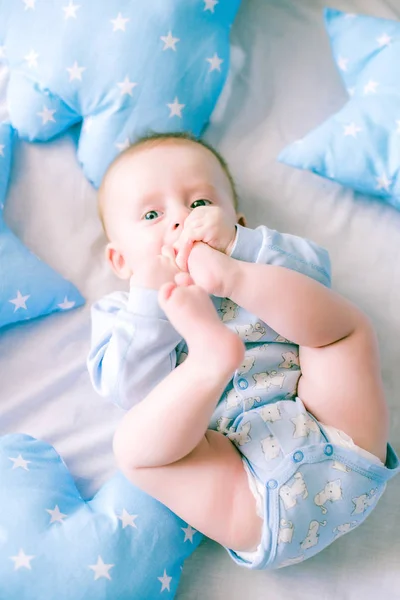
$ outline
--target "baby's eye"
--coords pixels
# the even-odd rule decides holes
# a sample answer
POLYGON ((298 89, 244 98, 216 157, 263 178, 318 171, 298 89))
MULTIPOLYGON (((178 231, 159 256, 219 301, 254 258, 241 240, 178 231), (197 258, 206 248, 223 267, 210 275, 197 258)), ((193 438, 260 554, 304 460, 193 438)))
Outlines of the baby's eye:
POLYGON ((152 220, 157 219, 160 215, 161 214, 160 211, 152 210, 145 213, 145 214, 142 218, 145 220, 152 220))
POLYGON ((206 199, 198 199, 192 203, 191 208, 197 208, 197 207, 210 205, 212 204, 210 200, 206 199))

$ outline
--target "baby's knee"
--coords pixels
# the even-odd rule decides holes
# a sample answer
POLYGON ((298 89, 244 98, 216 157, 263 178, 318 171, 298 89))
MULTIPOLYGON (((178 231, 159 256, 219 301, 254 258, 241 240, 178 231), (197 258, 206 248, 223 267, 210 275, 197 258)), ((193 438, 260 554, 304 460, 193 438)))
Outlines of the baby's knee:
POLYGON ((377 341, 377 337, 372 322, 368 316, 363 312, 357 308, 357 313, 355 319, 355 323, 354 330, 352 335, 357 339, 358 343, 363 345, 364 350, 371 350, 375 353, 378 345, 377 341))
POLYGON ((126 433, 121 426, 118 426, 114 434, 112 445, 114 457, 117 467, 125 474, 134 470, 139 467, 135 460, 135 456, 133 452, 129 450, 129 446, 126 439, 126 433))

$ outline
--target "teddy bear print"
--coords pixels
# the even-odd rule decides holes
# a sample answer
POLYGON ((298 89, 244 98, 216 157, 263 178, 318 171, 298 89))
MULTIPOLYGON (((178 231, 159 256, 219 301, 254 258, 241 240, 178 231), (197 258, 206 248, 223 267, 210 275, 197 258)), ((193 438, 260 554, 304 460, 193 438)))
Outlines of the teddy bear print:
POLYGON ((311 432, 318 433, 320 432, 319 426, 310 416, 304 413, 301 413, 294 418, 290 419, 295 427, 293 434, 294 438, 304 437, 308 437, 311 432))
POLYGON ((250 324, 251 325, 241 325, 236 327, 236 331, 241 339, 246 342, 256 342, 261 339, 266 332, 265 326, 264 328, 261 323, 257 322, 254 326, 250 324))
POLYGON ((278 539, 278 544, 283 543, 291 543, 292 541, 293 536, 294 532, 294 526, 292 522, 290 521, 286 521, 285 519, 281 519, 280 521, 280 525, 278 539))
POLYGON ((232 320, 236 318, 237 316, 238 305, 229 299, 226 298, 222 300, 219 311, 222 315, 222 322, 226 323, 227 322, 232 320))
POLYGON ((338 461, 333 461, 332 465, 331 465, 333 469, 334 469, 345 472, 351 472, 351 469, 346 465, 338 461))
POLYGON ((241 396, 234 390, 236 389, 231 389, 230 391, 225 393, 225 405, 227 410, 233 409, 236 408, 241 405, 242 399, 241 401, 241 396))
POLYGON ((283 353, 281 357, 285 360, 278 366, 281 368, 290 369, 293 367, 300 367, 299 360, 299 356, 290 350, 289 352, 283 353))
POLYGON ((300 544, 301 548, 304 550, 311 548, 318 544, 319 536, 318 531, 320 526, 326 526, 327 522, 326 520, 319 522, 315 520, 310 522, 309 529, 307 535, 304 540, 300 544))
POLYGON ((240 446, 244 445, 251 441, 251 438, 249 434, 251 429, 250 421, 246 423, 241 425, 240 429, 235 432, 228 433, 227 436, 235 445, 240 446))
POLYGON ((316 494, 314 498, 314 502, 317 506, 321 508, 323 514, 326 514, 328 512, 325 506, 324 506, 326 502, 330 501, 331 503, 342 499, 342 492, 341 481, 339 478, 338 480, 330 481, 326 484, 323 490, 316 494))
POLYGON ((253 397, 246 398, 243 400, 244 410, 247 411, 253 408, 256 403, 260 403, 261 401, 261 397, 257 396, 253 397))
POLYGON ((247 356, 246 356, 243 361, 242 363, 237 370, 238 374, 242 375, 246 373, 251 370, 254 365, 255 361, 255 357, 247 356))
POLYGON ((270 435, 265 438, 261 440, 261 445, 266 461, 272 460, 278 457, 281 452, 281 448, 275 436, 270 435))
POLYGON ((266 351, 268 348, 270 344, 266 343, 263 343, 248 350, 251 351, 253 353, 258 354, 266 351))
POLYGON ((283 419, 282 418, 281 413, 279 407, 275 404, 271 404, 267 405, 264 405, 259 411, 259 413, 264 422, 272 422, 283 419))
POLYGON ((217 431, 222 432, 220 433, 226 434, 229 432, 230 426, 233 420, 233 419, 230 418, 225 416, 221 416, 217 421, 217 431))
POLYGON ((335 535, 335 539, 347 533, 358 525, 358 521, 351 521, 353 522, 348 522, 340 525, 334 528, 332 531, 335 535))
POLYGON ((289 340, 284 337, 280 335, 278 335, 275 339, 274 341, 280 343, 292 343, 289 340))
POLYGON ((269 390, 270 387, 273 386, 279 387, 281 390, 285 379, 285 375, 283 373, 279 373, 274 370, 270 372, 264 372, 252 375, 255 382, 255 389, 264 389, 269 390))
POLYGON ((360 514, 364 513, 370 505, 371 506, 375 501, 377 489, 371 489, 369 493, 362 494, 358 497, 352 498, 352 501, 354 505, 354 508, 351 515, 360 514))
POLYGON ((297 496, 301 496, 305 500, 308 496, 308 491, 303 476, 298 470, 294 475, 294 481, 291 485, 287 484, 282 486, 279 492, 280 497, 284 505, 285 509, 289 509, 294 507, 297 503, 297 496))

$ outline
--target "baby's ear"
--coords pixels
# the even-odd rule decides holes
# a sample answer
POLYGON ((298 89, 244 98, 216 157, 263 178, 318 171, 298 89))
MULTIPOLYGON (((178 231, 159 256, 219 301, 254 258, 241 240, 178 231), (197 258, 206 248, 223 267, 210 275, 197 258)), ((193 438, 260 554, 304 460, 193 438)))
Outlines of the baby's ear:
POLYGON ((114 272, 119 278, 124 279, 128 279, 131 277, 132 273, 122 253, 116 244, 112 242, 107 244, 105 250, 105 254, 106 260, 114 272))
POLYGON ((245 217, 244 214, 241 213, 237 213, 236 217, 237 219, 237 223, 245 227, 247 227, 247 222, 245 217))

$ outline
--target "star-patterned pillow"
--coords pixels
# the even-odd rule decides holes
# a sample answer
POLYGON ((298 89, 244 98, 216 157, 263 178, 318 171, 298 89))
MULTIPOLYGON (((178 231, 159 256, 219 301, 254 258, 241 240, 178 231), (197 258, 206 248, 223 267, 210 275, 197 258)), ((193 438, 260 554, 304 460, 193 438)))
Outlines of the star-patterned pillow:
POLYGON ((306 169, 363 193, 374 195, 400 210, 400 22, 344 13, 337 10, 327 9, 325 13, 326 26, 329 34, 335 60, 349 95, 349 101, 340 111, 303 138, 284 149, 279 156, 280 161, 297 168, 306 169))
POLYGON ((161 504, 131 484, 122 474, 118 473, 104 485, 89 502, 82 499, 66 466, 52 446, 26 435, 12 434, 0 439, 0 598, 30 600, 68 600, 80 598, 87 600, 153 600, 159 598, 172 599, 176 594, 183 563, 199 544, 202 536, 161 504))
POLYGON ((76 288, 38 258, 14 235, 5 222, 3 216, 3 211, 10 173, 14 132, 9 124, 2 122, 0 126, 0 329, 17 322, 35 318, 57 311, 65 311, 83 304, 84 300, 76 288))
POLYGON ((23 139, 47 141, 72 125, 83 121, 78 144, 78 157, 89 180, 97 187, 109 163, 136 138, 151 131, 163 132, 188 130, 198 137, 207 124, 226 80, 229 68, 229 33, 241 0, 50 0, 17 0, 0 3, 0 55, 9 65, 8 107, 12 124, 23 139))

